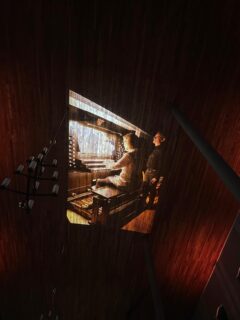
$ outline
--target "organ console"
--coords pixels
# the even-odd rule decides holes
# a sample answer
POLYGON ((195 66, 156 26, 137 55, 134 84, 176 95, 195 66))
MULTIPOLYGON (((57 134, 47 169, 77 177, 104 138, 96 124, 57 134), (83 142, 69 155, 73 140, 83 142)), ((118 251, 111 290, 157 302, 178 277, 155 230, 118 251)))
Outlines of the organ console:
POLYGON ((79 214, 90 222, 97 222, 106 223, 107 219, 106 217, 114 212, 125 209, 128 204, 132 207, 135 202, 133 199, 133 195, 138 199, 138 197, 134 194, 128 195, 124 196, 124 193, 111 187, 107 187, 103 190, 95 190, 90 189, 93 179, 101 178, 118 173, 120 171, 110 169, 112 164, 120 158, 123 154, 122 140, 121 136, 114 133, 110 133, 110 142, 105 138, 109 135, 104 135, 99 129, 101 140, 96 142, 96 137, 90 135, 83 137, 86 141, 82 142, 76 132, 72 131, 69 137, 69 163, 68 186, 68 208, 79 214), (99 150, 101 146, 104 151, 99 150), (86 152, 81 152, 82 150, 86 152))
POLYGON ((123 155, 123 148, 121 142, 121 135, 114 133, 107 134, 99 128, 99 132, 96 128, 90 131, 88 126, 84 127, 79 123, 75 125, 75 130, 71 130, 69 137, 69 162, 68 185, 68 207, 75 212, 87 219, 92 219, 92 209, 86 210, 86 207, 93 202, 93 194, 90 189, 93 180, 99 178, 103 178, 110 175, 115 174, 119 171, 110 169, 111 165, 123 155), (81 135, 84 131, 85 136, 81 135), (89 132, 93 134, 85 134, 89 132), (77 127, 80 130, 76 130, 77 127), (107 138, 110 137, 109 141, 107 138))

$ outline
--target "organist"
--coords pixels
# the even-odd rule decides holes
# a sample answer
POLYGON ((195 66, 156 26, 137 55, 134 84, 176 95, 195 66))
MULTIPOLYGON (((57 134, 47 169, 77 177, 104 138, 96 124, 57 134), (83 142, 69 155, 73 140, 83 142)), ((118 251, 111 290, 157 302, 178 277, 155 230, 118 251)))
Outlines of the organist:
POLYGON ((105 185, 110 185, 114 186, 119 189, 129 191, 140 186, 141 182, 141 159, 139 151, 137 147, 137 143, 138 137, 133 133, 129 133, 123 136, 123 141, 125 152, 121 159, 120 159, 115 163, 108 165, 108 168, 112 170, 117 170, 121 169, 120 174, 106 177, 107 178, 97 179, 96 184, 96 188, 105 185))

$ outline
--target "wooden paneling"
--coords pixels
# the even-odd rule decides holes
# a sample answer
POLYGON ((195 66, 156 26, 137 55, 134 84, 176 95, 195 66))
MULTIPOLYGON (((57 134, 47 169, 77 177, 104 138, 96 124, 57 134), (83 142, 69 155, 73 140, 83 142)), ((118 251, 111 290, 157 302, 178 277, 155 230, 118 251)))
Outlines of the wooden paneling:
MULTIPOLYGON (((150 133, 158 129, 162 130, 167 138, 164 146, 163 171, 165 182, 161 195, 161 204, 152 235, 153 250, 158 280, 165 309, 168 319, 187 319, 191 314, 208 279, 237 212, 238 204, 175 121, 170 112, 169 103, 174 101, 201 133, 216 149, 236 172, 240 174, 240 120, 239 103, 240 57, 238 6, 237 1, 220 2, 186 1, 160 2, 158 7, 148 1, 101 2, 96 0, 83 3, 76 1, 42 1, 19 3, 10 2, 1 7, 0 114, 0 179, 12 173, 17 164, 41 149, 54 134, 62 119, 67 106, 67 89, 71 89, 122 116, 150 133)), ((69 271, 60 299, 64 300, 61 306, 65 318, 77 319, 79 314, 86 319, 94 319, 94 307, 99 319, 106 319, 106 302, 109 297, 109 319, 118 310, 122 317, 130 303, 134 301, 135 289, 141 291, 144 286, 141 280, 137 289, 138 277, 142 270, 141 246, 137 247, 135 260, 127 258, 127 254, 134 254, 134 238, 129 237, 127 233, 111 235, 111 231, 104 233, 89 233, 80 229, 69 230, 70 237, 76 233, 76 238, 68 251, 69 258, 60 263, 59 253, 65 240, 67 221, 65 216, 67 144, 66 118, 60 130, 55 155, 59 161, 61 192, 58 199, 38 200, 32 216, 26 217, 17 207, 16 196, 0 193, 1 213, 1 245, 0 276, 11 293, 16 279, 17 293, 36 297, 35 305, 46 304, 42 296, 47 296, 52 285, 57 282, 56 266, 61 265, 58 280, 65 266, 69 271), (131 276, 136 286, 126 300, 120 300, 131 285, 131 276), (102 255, 109 263, 109 274, 101 263, 102 255), (106 239, 113 236, 117 238, 114 249, 106 239), (74 258, 78 247, 82 248, 78 258, 74 258), (101 298, 92 297, 94 288, 101 298), (107 293, 105 301, 101 293, 101 288, 107 293), (112 287, 111 281, 108 274, 115 280, 112 287), (78 267, 84 269, 78 275, 78 267), (124 284, 124 273, 128 274, 124 284), (27 280, 22 276, 27 273, 27 280)), ((23 310, 26 301, 17 301, 19 309, 23 310)))
POLYGON ((240 304, 240 290, 239 281, 236 277, 240 263, 240 251, 239 247, 240 243, 240 220, 238 216, 224 246, 222 253, 218 260, 211 276, 201 296, 195 316, 198 319, 213 318, 216 312, 218 306, 223 305, 228 315, 229 319, 238 319, 240 312, 239 306, 240 304))
MULTIPOLYGON (((26 159, 30 156, 38 154, 44 146, 48 146, 49 140, 53 138, 66 111, 67 93, 66 83, 67 75, 67 38, 68 24, 66 14, 68 6, 57 5, 61 9, 55 17, 56 13, 54 3, 36 2, 34 6, 29 2, 19 4, 9 1, 1 5, 1 15, 0 86, 0 139, 1 143, 0 154, 0 181, 6 176, 13 177, 12 187, 26 189, 24 177, 14 177, 13 172, 20 163, 26 164, 26 159)), ((18 204, 22 197, 4 191, 0 191, 0 210, 1 214, 0 229, 0 253, 1 309, 0 314, 4 312, 4 318, 9 319, 14 308, 20 310, 11 318, 22 317, 25 306, 29 306, 30 318, 36 317, 31 306, 31 294, 38 304, 36 311, 41 304, 42 294, 41 287, 46 285, 44 275, 53 274, 54 261, 59 260, 59 253, 65 239, 65 210, 67 167, 67 138, 66 119, 56 137, 57 144, 50 153, 48 159, 57 158, 58 162, 60 193, 58 198, 38 198, 30 215, 19 209, 18 204), (18 295, 23 305, 18 305, 18 295), (16 288, 16 298, 13 293, 16 288)), ((49 190, 51 183, 43 182, 40 186, 40 191, 49 190)))

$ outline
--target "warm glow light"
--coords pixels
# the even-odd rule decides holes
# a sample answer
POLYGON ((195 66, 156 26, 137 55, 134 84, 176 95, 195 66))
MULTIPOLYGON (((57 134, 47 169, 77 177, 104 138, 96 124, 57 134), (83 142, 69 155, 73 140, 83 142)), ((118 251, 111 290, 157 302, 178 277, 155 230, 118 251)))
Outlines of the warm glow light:
POLYGON ((118 116, 110 111, 95 103, 74 92, 70 90, 69 91, 69 103, 70 105, 75 107, 84 111, 86 111, 100 117, 121 127, 131 131, 135 131, 137 136, 139 136, 137 137, 149 135, 148 134, 136 126, 132 124, 126 120, 118 116))
POLYGON ((67 210, 67 215, 68 221, 72 224, 77 224, 86 225, 90 226, 89 225, 88 221, 81 216, 77 214, 70 210, 67 210))

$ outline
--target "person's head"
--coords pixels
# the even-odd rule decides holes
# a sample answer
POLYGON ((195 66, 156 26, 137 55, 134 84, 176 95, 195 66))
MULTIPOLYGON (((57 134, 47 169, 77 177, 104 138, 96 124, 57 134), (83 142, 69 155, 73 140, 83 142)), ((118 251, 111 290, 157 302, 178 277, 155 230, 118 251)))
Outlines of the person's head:
POLYGON ((159 131, 157 131, 153 138, 153 144, 156 146, 160 146, 160 144, 166 140, 165 136, 159 131))
POLYGON ((135 134, 133 133, 129 133, 123 136, 123 141, 124 147, 126 151, 136 148, 137 144, 137 138, 135 134))

